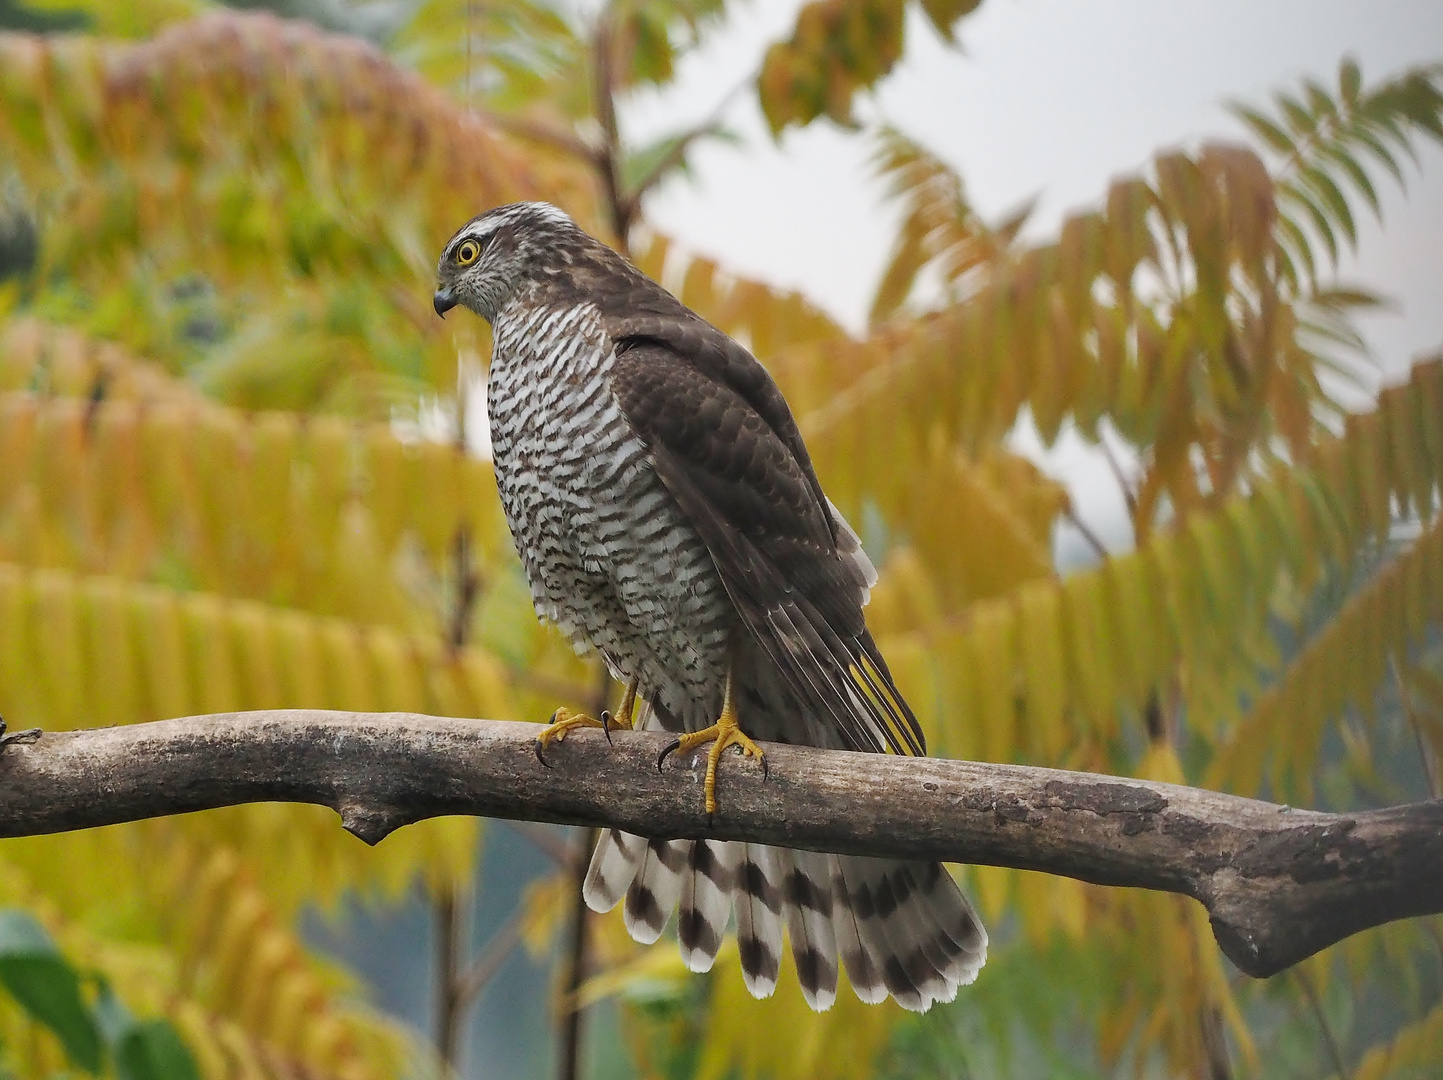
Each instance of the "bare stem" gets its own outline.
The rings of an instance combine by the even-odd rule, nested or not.
[[[1439,763],[1433,749],[1424,734],[1422,725],[1416,714],[1411,694],[1395,658],[1390,658],[1390,668],[1396,684],[1401,708],[1413,732],[1426,782],[1431,796],[1435,799],[1443,797],[1443,780],[1440,776]]]
[[[456,533],[453,544],[453,569],[456,593],[446,634],[447,644],[454,650],[461,650],[469,640],[471,619],[475,604],[480,594],[481,581],[472,556],[469,531],[465,528],[459,528]]]
[[[457,974],[453,982],[457,1002],[462,1009],[467,1008],[489,981],[499,970],[521,940],[527,924],[527,914],[524,908],[518,907],[492,936],[465,970]]]
[[[559,867],[571,867],[577,853],[553,828],[532,822],[524,821],[509,821],[508,826],[529,841],[545,854]]]
[[[594,110],[602,135],[600,146],[596,149],[596,164],[601,176],[606,205],[610,213],[612,229],[623,253],[627,253],[634,210],[623,196],[620,173],[622,152],[615,110],[612,31],[609,11],[604,9],[598,14],[593,42]]]
[[[570,892],[573,902],[567,937],[565,960],[560,997],[558,1001],[558,1042],[557,1075],[560,1080],[578,1080],[580,1065],[583,1009],[578,1000],[578,990],[586,978],[587,958],[587,909],[582,897],[582,889],[588,867],[587,855],[596,844],[598,829],[588,829],[581,833],[579,856],[574,863]]]
[[[454,1073],[460,1066],[460,1047],[467,1002],[460,999],[458,977],[459,961],[466,947],[465,921],[470,911],[469,894],[452,883],[440,888],[432,899],[433,920],[436,934],[436,1049],[441,1058]]]
[[[484,114],[487,122],[513,136],[544,145],[582,161],[594,167],[598,164],[599,154],[597,149],[576,135],[562,128],[526,118],[488,112]]]
[[[581,1049],[583,1007],[579,1004],[579,990],[587,975],[587,924],[588,910],[583,898],[583,887],[589,864],[589,856],[596,844],[599,832],[595,827],[582,832],[578,840],[580,850],[574,850],[569,894],[571,902],[566,959],[557,1007],[558,1044],[558,1077],[562,1080],[577,1080]],[[611,679],[603,666],[599,671],[590,715],[600,716],[606,707]]]
[[[1304,967],[1293,968],[1292,974],[1302,991],[1311,1012],[1320,1030],[1327,1054],[1331,1062],[1334,1073],[1342,1080],[1348,1080],[1349,1075],[1339,1046],[1335,1038],[1315,986]]]
[[[1066,517],[1084,538],[1100,559],[1107,559],[1110,554],[1106,546],[1078,514],[1072,506],[1068,505],[1065,511]]]
[[[740,93],[752,85],[758,76],[758,72],[751,72],[723,96],[705,119],[681,135],[662,157],[638,180],[635,186],[625,197],[626,210],[633,221],[638,214],[641,200],[670,170],[681,162],[692,143],[699,139],[715,133],[720,129],[722,115]]]
[[[1105,438],[1099,437],[1098,444],[1109,467],[1118,483],[1127,508],[1136,528],[1135,520],[1137,509],[1137,500],[1135,487],[1133,482],[1127,475]]]

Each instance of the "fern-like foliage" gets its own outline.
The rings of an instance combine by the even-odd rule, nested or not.
[[[534,618],[484,461],[447,442],[398,435],[395,406],[463,411],[457,375],[486,355],[485,331],[437,322],[427,307],[434,252],[460,219],[507,198],[547,198],[604,232],[592,87],[608,65],[616,91],[664,82],[726,12],[715,0],[609,3],[592,25],[546,3],[427,0],[389,42],[409,73],[373,47],[269,17],[213,13],[140,42],[0,36],[0,144],[37,242],[35,263],[0,293],[0,709],[11,723],[61,727],[285,704],[535,718],[585,694],[595,675]],[[1240,112],[1260,146],[1211,142],[1160,154],[1038,243],[1020,236],[1026,210],[994,225],[978,218],[955,171],[894,129],[878,134],[875,165],[902,208],[902,225],[865,334],[850,334],[801,296],[738,277],[642,228],[629,236],[638,265],[769,364],[796,412],[827,490],[861,529],[883,572],[868,619],[938,750],[1292,794],[1357,767],[1397,717],[1359,724],[1389,678],[1401,684],[1419,745],[1443,748],[1438,519],[1443,460],[1443,360],[1423,361],[1368,409],[1345,409],[1329,374],[1356,372],[1364,343],[1350,317],[1372,297],[1330,276],[1385,174],[1404,179],[1413,140],[1440,137],[1440,69],[1424,67],[1371,87],[1346,63],[1336,86],[1280,96],[1276,113]],[[207,1076],[394,1076],[408,1043],[350,999],[345,979],[307,953],[291,929],[298,911],[355,890],[397,896],[417,877],[448,890],[472,870],[476,823],[433,821],[366,850],[315,807],[255,806],[0,847],[0,886],[187,1033]],[[1195,905],[984,868],[968,878],[1000,939],[995,965],[954,1015],[984,1016],[991,1048],[1013,1039],[1017,995],[999,991],[1018,956],[1090,972],[1082,1044],[1103,1072],[1131,1065],[1185,1075],[1229,1052],[1256,1072],[1255,996],[1231,984]],[[843,1000],[817,1018],[785,987],[768,1003],[745,998],[732,953],[701,984],[666,950],[638,952],[615,919],[596,925],[586,1003],[617,996],[639,1068],[666,1075],[865,1076],[884,1053],[900,1014]],[[838,118],[898,57],[908,4],[830,0],[803,6],[794,35],[770,54],[757,86],[774,125]],[[1050,440],[1066,429],[1123,440],[1141,465],[1125,482],[1137,547],[1063,577],[1051,556],[1067,493],[1006,445],[1024,415]],[[1343,946],[1334,965],[1358,981],[1415,971],[1424,933],[1405,924]],[[1432,1008],[1421,989],[1407,1029],[1360,1060],[1366,1076],[1426,1059]],[[526,932],[541,951],[565,901],[562,877],[532,890]],[[1297,629],[1316,592],[1368,563],[1379,569],[1317,625]],[[926,1],[919,9],[947,34],[975,3]],[[641,184],[666,147],[612,173]],[[21,1070],[39,1077],[59,1061],[40,1053]],[[170,23],[162,0],[144,6],[151,27]],[[1332,968],[1326,956],[1308,970],[1325,993]]]
[[[889,180],[889,196],[904,203],[904,215],[895,244],[872,304],[868,320],[875,326],[894,314],[905,301],[924,267],[934,268],[950,302],[956,303],[970,292],[968,285],[984,275],[980,272],[1000,261],[1015,242],[1032,209],[1030,202],[993,228],[981,220],[966,198],[960,176],[947,165],[897,129],[889,126],[878,131],[874,165],[879,175]]]
[[[1359,63],[1349,57],[1340,64],[1336,87],[1331,90],[1312,78],[1305,81],[1300,92],[1277,92],[1272,114],[1238,102],[1232,106],[1234,113],[1278,160],[1275,170],[1279,188],[1281,245],[1287,257],[1290,276],[1301,286],[1302,275],[1315,287],[1318,279],[1317,243],[1321,241],[1334,267],[1341,251],[1339,236],[1351,247],[1357,247],[1357,202],[1361,200],[1381,221],[1381,206],[1374,169],[1384,168],[1400,186],[1406,182],[1402,158],[1416,158],[1413,143],[1417,134],[1443,144],[1443,65],[1427,66],[1365,88]]]

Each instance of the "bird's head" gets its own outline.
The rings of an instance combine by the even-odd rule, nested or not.
[[[436,312],[442,316],[459,304],[492,322],[515,288],[537,267],[554,261],[546,257],[582,234],[567,213],[545,202],[521,202],[501,206],[475,217],[455,233],[446,245],[438,263],[438,285],[433,301]]]

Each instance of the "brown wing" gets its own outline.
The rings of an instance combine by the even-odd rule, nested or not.
[[[731,389],[756,412],[795,460],[818,506],[827,504],[792,413],[774,380],[748,350],[697,315],[664,289],[629,267],[623,286],[612,291],[599,290],[605,328],[614,342],[635,344],[650,342],[663,346],[718,383]],[[834,541],[838,537],[828,514],[824,526]]]
[[[811,470],[746,395],[655,335],[618,341],[613,388],[628,420],[650,448],[656,471],[707,545],[742,622],[799,703],[835,726],[850,749],[923,754],[924,740],[918,723],[897,689],[862,617],[865,584],[855,565],[839,553],[833,517]],[[774,383],[756,361],[745,354],[770,389],[762,400],[778,404],[792,433],[797,429]]]

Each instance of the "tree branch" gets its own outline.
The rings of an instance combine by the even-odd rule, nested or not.
[[[1193,896],[1207,906],[1220,947],[1245,973],[1269,976],[1356,931],[1402,917],[1443,912],[1443,800],[1344,815],[1304,811],[1214,792],[1133,779],[1027,767],[767,746],[768,779],[749,761],[729,758],[721,774],[720,811],[710,821],[702,808],[700,754],[655,765],[668,736],[655,732],[612,732],[612,746],[599,731],[579,730],[548,750],[549,769],[533,753],[538,725],[421,716],[290,710],[212,715],[105,729],[47,733],[33,745],[8,745],[0,757],[0,837],[49,833],[257,801],[293,801],[331,806],[351,833],[374,844],[402,825],[436,815],[465,814],[613,827],[649,836],[732,839],[865,855],[925,858],[1037,870],[1106,885],[1145,887]]]

